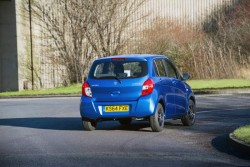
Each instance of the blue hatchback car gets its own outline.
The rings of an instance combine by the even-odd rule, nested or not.
[[[95,60],[92,65],[88,77],[82,86],[82,94],[80,106],[80,112],[85,130],[95,130],[99,121],[113,120],[117,120],[123,125],[129,125],[132,120],[149,120],[152,131],[159,132],[163,130],[165,119],[181,119],[182,123],[187,126],[192,126],[195,122],[195,105],[196,103],[194,94],[191,88],[185,81],[190,78],[190,74],[185,74],[181,75],[173,63],[168,57],[160,55],[121,55],[102,58]]]

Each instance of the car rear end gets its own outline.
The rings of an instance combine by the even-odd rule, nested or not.
[[[144,118],[149,116],[153,114],[155,109],[155,103],[157,103],[157,92],[154,91],[154,83],[150,76],[152,76],[151,66],[150,59],[143,57],[131,57],[121,56],[119,57],[109,57],[96,60],[93,64],[90,71],[89,75],[87,79],[83,84],[82,89],[82,94],[80,111],[82,116],[83,120],[102,120],[109,119],[132,118]]]

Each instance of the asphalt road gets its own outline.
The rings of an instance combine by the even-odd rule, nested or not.
[[[99,123],[96,131],[84,131],[82,127],[79,111],[79,98],[74,97],[66,98],[45,98],[23,99],[0,99],[0,167],[11,166],[85,166],[95,167],[102,166],[117,166],[121,167],[138,166],[189,166],[250,166],[250,156],[233,149],[229,142],[228,134],[236,128],[242,125],[250,124],[250,95],[211,95],[209,96],[197,96],[197,120],[195,125],[191,127],[184,127],[179,120],[170,120],[166,121],[164,131],[159,133],[151,132],[148,121],[138,122],[134,121],[131,126],[121,126],[117,121],[105,122]]]

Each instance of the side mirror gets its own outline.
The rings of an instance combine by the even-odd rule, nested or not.
[[[189,80],[187,79],[191,78],[191,75],[187,73],[183,73],[183,76],[182,77],[184,81]]]

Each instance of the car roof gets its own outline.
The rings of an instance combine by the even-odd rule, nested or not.
[[[162,55],[146,54],[126,54],[122,55],[117,55],[111,56],[100,58],[98,58],[98,60],[102,60],[114,58],[128,58],[132,59],[130,58],[141,59],[145,59],[149,60],[147,59],[158,58],[169,58],[166,56]]]

